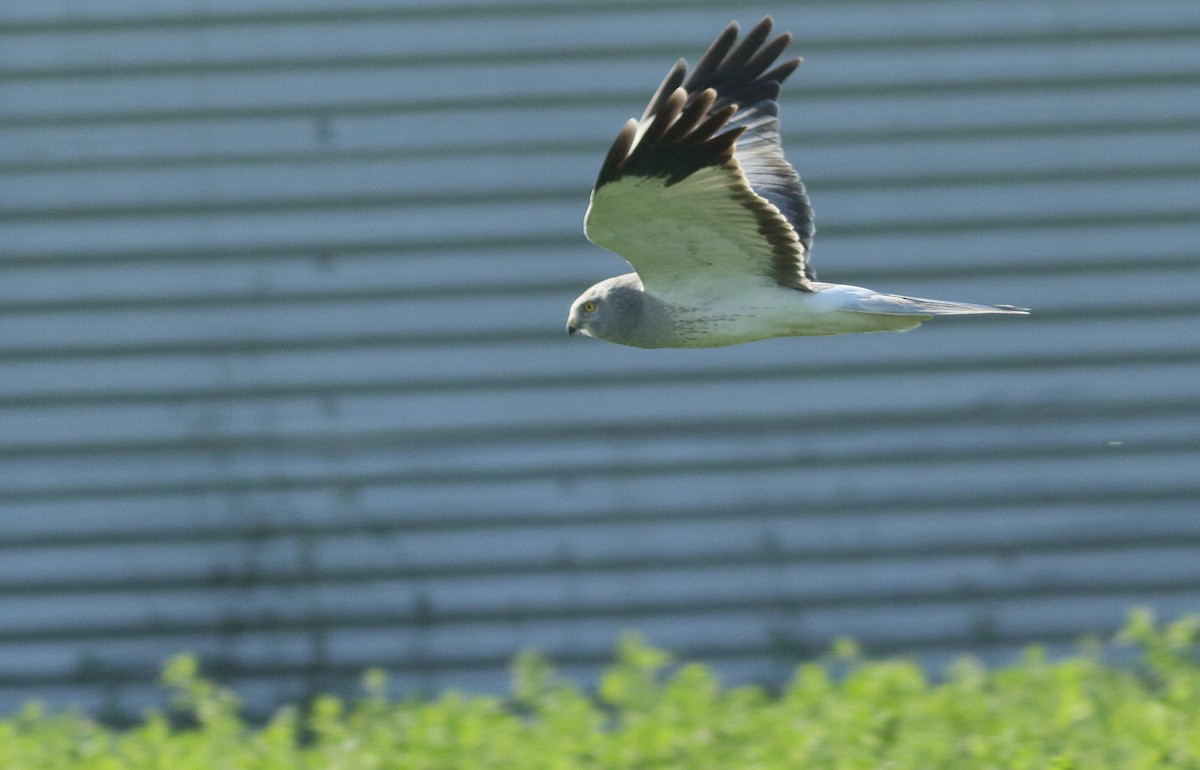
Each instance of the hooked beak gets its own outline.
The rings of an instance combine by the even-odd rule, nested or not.
[[[566,330],[569,335],[573,335],[579,330],[569,319],[566,325]]]

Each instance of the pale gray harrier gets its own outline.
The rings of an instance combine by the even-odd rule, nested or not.
[[[1027,313],[1021,308],[922,299],[882,293],[863,288],[817,281],[808,260],[815,227],[804,185],[783,156],[778,133],[776,98],[782,82],[802,61],[797,57],[770,69],[792,38],[786,33],[768,42],[773,20],[764,17],[736,46],[738,26],[731,23],[707,50],[685,81],[686,61],[680,60],[671,68],[640,120],[630,119],[621,130],[599,172],[585,220],[587,238],[627,259],[636,272],[610,278],[589,288],[571,306],[566,329],[612,342],[644,348],[721,346],[774,337],[908,330],[936,315]]]

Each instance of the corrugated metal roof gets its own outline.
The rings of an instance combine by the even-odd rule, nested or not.
[[[163,656],[190,648],[261,704],[314,687],[339,687],[366,665],[391,667],[402,687],[500,686],[507,659],[533,645],[582,672],[606,657],[618,629],[636,627],[685,656],[716,659],[728,676],[770,679],[840,635],[927,655],[997,651],[1114,627],[1133,603],[1178,612],[1200,606],[1200,238],[1200,6],[1167,2],[912,2],[786,4],[770,9],[807,61],[782,95],[785,147],[811,189],[819,226],[814,262],[822,278],[922,296],[1033,306],[1030,319],[947,319],[910,334],[775,341],[711,351],[641,351],[566,338],[561,327],[570,299],[623,264],[583,241],[580,218],[604,149],[679,54],[694,60],[729,18],[752,23],[763,10],[730,3],[327,3],[131,0],[91,11],[16,1],[0,9],[0,704],[37,696],[129,711],[144,704]]]

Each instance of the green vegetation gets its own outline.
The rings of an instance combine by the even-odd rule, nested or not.
[[[1136,658],[1118,667],[1101,662],[1097,644],[1073,658],[1052,663],[1036,649],[1011,666],[991,671],[965,659],[932,683],[915,664],[903,660],[863,661],[848,642],[837,645],[826,662],[802,665],[782,692],[771,695],[756,687],[722,688],[704,665],[669,666],[667,655],[630,636],[620,643],[616,662],[603,674],[594,699],[559,677],[545,660],[530,652],[517,659],[511,699],[448,693],[433,701],[389,701],[384,675],[376,671],[365,676],[365,697],[349,705],[329,695],[316,699],[304,713],[290,707],[280,711],[265,725],[250,726],[239,717],[235,694],[200,678],[193,658],[179,657],[168,664],[162,678],[191,726],[179,727],[156,711],[131,730],[111,730],[77,714],[47,714],[34,705],[0,723],[0,768],[84,770],[284,770],[314,768],[447,770],[617,768],[688,768],[720,770],[875,769],[1088,769],[1200,768],[1200,663],[1197,658],[1197,617],[1157,627],[1146,613],[1135,613],[1121,639],[1136,647]]]

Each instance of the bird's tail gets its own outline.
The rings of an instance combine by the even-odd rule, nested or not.
[[[852,311],[875,314],[909,316],[972,315],[979,314],[1029,314],[1029,309],[1006,305],[988,305],[928,299],[885,294],[875,294],[868,297],[861,297],[854,306],[847,309]]]

